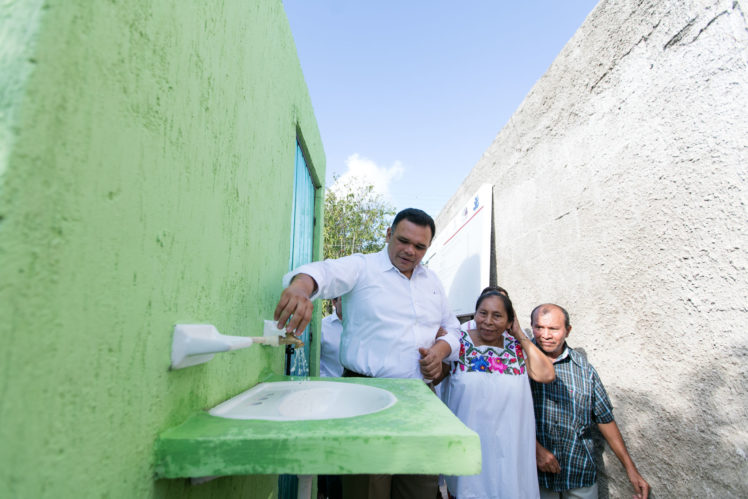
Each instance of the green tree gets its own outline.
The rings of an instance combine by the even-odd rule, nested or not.
[[[384,247],[386,230],[389,226],[396,210],[379,194],[374,191],[374,187],[354,179],[333,190],[330,188],[326,189],[324,213],[323,250],[324,258],[337,258],[357,253],[370,253],[378,251]],[[326,299],[323,310],[325,315],[331,313],[332,309],[331,303]],[[336,175],[334,182],[339,181]]]

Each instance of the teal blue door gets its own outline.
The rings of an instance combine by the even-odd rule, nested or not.
[[[289,262],[289,270],[312,261],[313,256],[315,187],[301,148],[297,141],[296,149],[294,192],[292,215],[291,251]],[[310,357],[310,325],[304,332],[301,337],[305,345],[303,349],[296,350],[292,359],[291,370],[291,375],[305,376],[309,375],[308,361]]]
[[[315,188],[301,148],[297,141],[296,148],[295,173],[291,228],[291,245],[289,265],[290,270],[313,260]],[[310,340],[310,332],[311,326],[308,326],[301,337],[305,345],[303,349],[296,349],[291,358],[290,374],[297,376],[309,376]],[[295,475],[280,475],[278,480],[279,492],[278,497],[282,499],[295,499],[298,495],[298,481]]]

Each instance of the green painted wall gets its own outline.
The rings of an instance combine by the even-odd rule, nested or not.
[[[296,136],[300,132],[317,182],[324,177],[324,153],[288,23],[280,0],[90,2],[86,0],[7,2],[0,9],[0,315],[0,489],[6,497],[271,497],[277,492],[274,476],[223,478],[195,487],[182,480],[153,480],[153,443],[159,432],[254,385],[263,375],[282,372],[283,350],[258,347],[217,355],[210,363],[173,372],[168,371],[173,324],[181,322],[211,322],[224,334],[261,335],[262,319],[271,317],[289,259],[290,216]]]

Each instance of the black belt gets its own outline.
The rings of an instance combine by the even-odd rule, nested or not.
[[[349,369],[344,367],[342,377],[351,378],[349,377],[368,378],[372,378],[372,376],[365,375],[354,371],[349,370]]]

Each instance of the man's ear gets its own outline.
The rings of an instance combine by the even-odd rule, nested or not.
[[[568,337],[572,329],[572,326],[569,326],[566,332],[565,338]]]
[[[388,227],[386,233],[385,243],[389,243],[391,238],[391,227]]]

